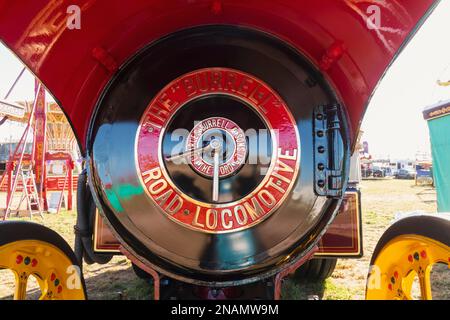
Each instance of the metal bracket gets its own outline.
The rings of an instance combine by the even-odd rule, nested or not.
[[[322,105],[315,108],[314,113],[314,124],[313,129],[314,141],[315,191],[318,195],[338,198],[343,195],[344,179],[344,142],[342,136],[342,127],[340,117],[341,108],[339,104]]]
[[[120,250],[131,262],[135,264],[140,268],[152,276],[153,280],[154,294],[153,299],[156,300],[160,300],[160,277],[157,271],[149,267],[143,263],[130,252],[125,248],[122,246],[120,246]]]
[[[318,250],[318,246],[314,246],[310,251],[296,262],[294,264],[275,275],[274,301],[275,300],[280,300],[281,298],[282,283],[284,278],[290,274],[294,272],[301,266],[313,257],[314,255]]]

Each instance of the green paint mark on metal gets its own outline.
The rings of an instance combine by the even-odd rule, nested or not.
[[[143,190],[141,186],[137,186],[130,184],[120,184],[113,189],[105,190],[106,195],[111,205],[116,212],[119,213],[123,212],[124,210],[120,201],[129,200],[135,196],[143,194]]]

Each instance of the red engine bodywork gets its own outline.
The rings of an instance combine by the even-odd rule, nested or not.
[[[118,1],[73,0],[49,1],[44,0],[22,1],[0,0],[0,38],[41,80],[58,101],[67,115],[83,150],[85,146],[88,124],[96,102],[105,86],[118,68],[140,49],[158,39],[179,30],[201,25],[218,24],[228,24],[245,26],[264,31],[274,35],[290,44],[309,58],[314,65],[321,69],[345,104],[350,118],[352,141],[354,139],[366,106],[375,87],[387,68],[418,23],[437,1],[429,0],[412,1],[408,0],[323,0],[317,1],[299,0],[295,1],[287,0],[182,0],[172,1],[150,0]],[[81,29],[70,30],[67,26],[69,5],[78,5],[81,10]],[[371,16],[379,13],[380,26],[374,26]]]

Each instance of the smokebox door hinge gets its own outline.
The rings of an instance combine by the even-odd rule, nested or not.
[[[330,105],[321,105],[314,109],[314,141],[315,189],[317,195],[333,197],[341,197],[343,193],[344,181],[344,142],[342,137],[341,108],[339,104],[334,104]]]

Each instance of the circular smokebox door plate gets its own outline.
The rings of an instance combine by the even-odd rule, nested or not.
[[[162,211],[168,218],[188,228],[207,233],[225,233],[244,229],[256,225],[269,216],[281,205],[294,185],[298,173],[300,149],[297,125],[286,104],[275,91],[262,81],[249,74],[228,68],[206,68],[185,74],[171,82],[158,93],[148,105],[141,119],[136,138],[136,155],[138,176],[147,195]],[[266,167],[260,167],[252,179],[245,180],[241,177],[257,158],[250,156],[253,150],[251,134],[264,131],[268,133],[266,139],[271,153]],[[211,116],[208,112],[211,105],[221,103],[224,116]],[[243,117],[254,122],[256,128],[242,128],[239,124]],[[248,181],[237,191],[230,190],[235,181]],[[180,134],[181,140],[176,144],[170,143],[175,133]],[[205,189],[210,190],[211,197],[203,195]]]

